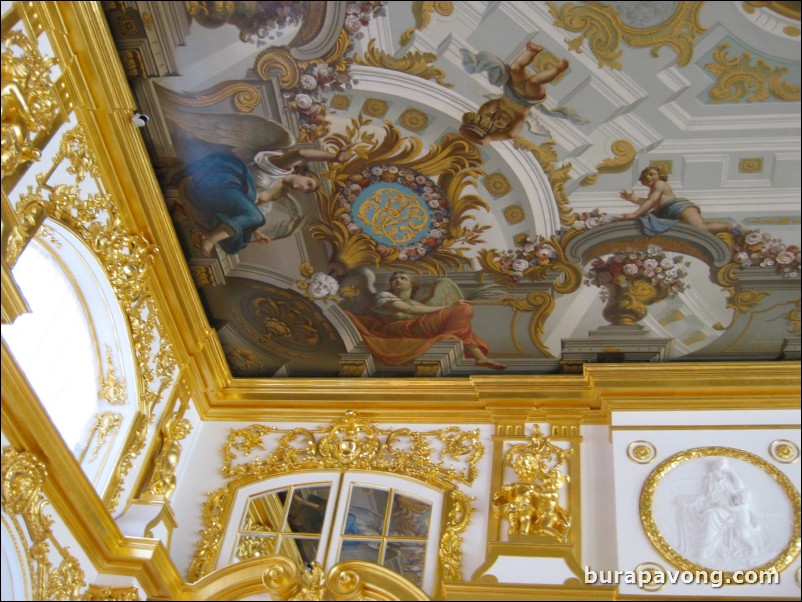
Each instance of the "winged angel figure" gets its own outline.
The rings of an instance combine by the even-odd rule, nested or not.
[[[313,172],[299,169],[307,161],[347,161],[352,154],[349,148],[336,153],[315,149],[295,147],[295,137],[279,123],[257,115],[192,113],[165,107],[165,115],[174,125],[208,149],[210,144],[216,150],[189,163],[172,181],[177,181],[183,206],[191,220],[202,230],[201,249],[204,256],[209,257],[216,244],[228,254],[236,254],[252,241],[267,244],[272,240],[291,236],[306,224],[300,204],[291,192],[315,192],[319,186],[319,180]]]
[[[437,279],[425,293],[415,276],[406,272],[395,272],[391,275],[387,291],[377,292],[375,286],[375,275],[369,268],[360,268],[348,274],[343,283],[343,288],[356,287],[360,293],[343,301],[341,305],[358,328],[367,347],[374,356],[389,365],[398,365],[407,363],[426,351],[436,342],[443,339],[461,339],[463,343],[466,357],[474,358],[477,366],[503,371],[507,366],[488,358],[489,346],[472,331],[473,308],[470,301],[465,299],[458,285],[447,278]],[[480,295],[489,292],[481,289]]]

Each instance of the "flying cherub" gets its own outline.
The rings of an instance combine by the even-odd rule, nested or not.
[[[456,283],[446,278],[437,279],[425,293],[413,274],[405,272],[395,272],[391,275],[387,290],[379,293],[375,288],[375,275],[369,268],[358,268],[344,279],[343,288],[356,285],[362,294],[345,300],[342,305],[359,330],[367,347],[375,357],[390,365],[398,365],[407,363],[426,351],[436,342],[443,339],[461,339],[463,343],[466,357],[474,358],[477,366],[503,371],[507,366],[488,358],[489,346],[473,332],[471,322],[474,313],[470,301],[466,300]]]
[[[164,113],[168,121],[184,133],[195,139],[208,152],[184,167],[171,179],[178,184],[183,206],[189,217],[201,229],[200,244],[203,255],[209,257],[216,244],[229,255],[239,252],[252,240],[264,244],[297,232],[306,222],[299,203],[291,192],[315,192],[320,185],[315,173],[298,169],[303,163],[313,161],[347,161],[352,155],[350,149],[342,149],[337,152],[294,147],[295,140],[291,133],[279,123],[257,115],[192,113],[178,110],[166,105]]]
[[[476,113],[468,112],[463,117],[460,133],[474,143],[481,144],[512,139],[520,132],[530,113],[531,107],[536,107],[544,113],[572,119],[575,123],[587,123],[569,107],[561,106],[549,111],[542,106],[547,96],[546,86],[568,69],[569,63],[565,58],[553,66],[536,73],[529,66],[537,55],[543,51],[543,47],[530,41],[511,63],[507,64],[499,57],[485,50],[476,54],[464,48],[460,49],[465,70],[472,74],[485,72],[490,83],[502,88],[504,94],[481,105]]]

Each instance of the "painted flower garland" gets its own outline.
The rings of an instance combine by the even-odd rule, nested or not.
[[[779,239],[774,237],[769,233],[761,233],[757,230],[750,230],[735,235],[733,250],[733,261],[742,268],[766,267],[772,267],[786,278],[800,278],[800,247],[795,245],[787,245]]]

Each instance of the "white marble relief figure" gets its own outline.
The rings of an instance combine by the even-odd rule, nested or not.
[[[675,498],[678,514],[679,540],[678,551],[690,559],[714,568],[747,568],[755,565],[766,550],[768,539],[760,518],[753,508],[750,492],[736,472],[731,468],[728,458],[716,457],[711,461],[697,493],[680,495]]]

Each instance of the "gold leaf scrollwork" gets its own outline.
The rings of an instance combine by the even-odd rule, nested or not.
[[[140,600],[139,591],[136,586],[109,586],[93,584],[90,583],[80,600],[86,602],[135,602]]]
[[[784,316],[788,322],[788,332],[792,334],[798,334],[802,328],[800,313],[800,300],[798,297],[795,301],[795,307],[787,313]]]
[[[628,140],[620,139],[613,142],[611,146],[611,150],[614,156],[613,158],[607,158],[601,161],[596,167],[597,173],[585,177],[580,183],[581,186],[589,186],[596,183],[600,175],[607,173],[620,173],[626,171],[632,164],[636,158],[637,152],[634,146]]]
[[[446,73],[442,70],[432,65],[438,57],[434,53],[428,52],[410,51],[401,58],[394,58],[388,53],[377,48],[374,39],[369,40],[368,49],[363,56],[355,56],[356,64],[378,67],[404,73],[428,80],[433,80],[440,85],[447,88],[453,88],[454,84],[445,81]]]
[[[75,176],[78,183],[84,180],[87,174],[95,178],[99,176],[98,166],[94,153],[89,146],[83,127],[78,126],[64,133],[59,144],[59,149],[53,160],[56,164],[66,159],[70,162],[66,172]]]
[[[641,29],[627,25],[622,19],[615,7],[595,2],[584,3],[580,5],[565,3],[558,8],[554,2],[549,2],[549,9],[556,26],[581,35],[576,38],[567,41],[569,48],[580,53],[582,44],[587,39],[591,51],[596,58],[600,67],[604,66],[620,70],[622,66],[619,60],[623,53],[620,47],[622,41],[634,47],[650,47],[652,56],[658,56],[659,50],[664,45],[672,46],[678,56],[678,66],[686,66],[693,56],[693,48],[697,35],[707,30],[699,23],[698,16],[704,4],[698,2],[680,1],[672,16],[658,25]]]
[[[545,535],[553,537],[559,542],[565,542],[568,537],[572,521],[569,513],[559,505],[559,490],[571,479],[559,469],[563,463],[568,461],[573,451],[564,449],[553,444],[548,437],[543,436],[539,426],[535,424],[530,442],[511,446],[505,455],[503,465],[512,467],[518,478],[518,482],[501,487],[493,496],[492,506],[495,513],[506,518],[509,524],[508,533],[512,535]]]
[[[7,245],[6,253],[8,265],[13,268],[26,245],[38,232],[47,216],[46,200],[41,196],[33,194],[21,197],[15,209],[17,224],[10,233]]]
[[[318,562],[311,562],[306,568],[300,568],[289,558],[282,556],[272,556],[266,560],[266,568],[263,574],[263,581],[272,599],[279,600],[302,601],[314,601],[323,600],[326,593],[326,583],[324,571]]]
[[[113,360],[111,348],[106,346],[106,372],[105,376],[101,377],[100,388],[100,398],[108,404],[116,406],[126,405],[127,401],[126,392],[126,384],[124,379],[118,379],[116,373]]]
[[[95,444],[89,463],[97,459],[101,449],[105,446],[109,439],[118,432],[123,420],[123,415],[113,412],[101,412],[95,415],[95,419],[91,429],[90,440],[94,438]]]
[[[760,102],[766,100],[771,96],[781,101],[800,101],[802,86],[790,84],[782,78],[788,71],[788,67],[770,66],[763,59],[759,59],[753,64],[749,51],[745,51],[737,58],[727,56],[730,44],[722,44],[713,53],[714,62],[704,66],[719,78],[709,92],[709,97],[712,103],[737,103],[744,99],[748,102]]]
[[[34,139],[37,134],[50,131],[56,120],[58,105],[58,97],[50,76],[51,69],[57,62],[55,58],[42,56],[33,42],[19,31],[13,31],[3,36],[2,65],[2,173],[3,178],[15,172],[22,163],[40,160],[41,152],[36,148]]]
[[[450,505],[446,528],[441,540],[440,559],[443,579],[460,579],[461,551],[461,536],[471,516],[470,500],[454,485],[460,483],[470,485],[477,477],[477,463],[485,451],[477,430],[466,431],[453,427],[430,431],[417,432],[407,428],[396,429],[380,428],[350,411],[345,416],[332,422],[328,427],[316,431],[300,428],[290,430],[264,425],[252,425],[243,429],[232,429],[223,450],[222,475],[230,482],[211,494],[203,506],[204,527],[188,576],[190,582],[199,579],[213,570],[222,542],[223,529],[237,488],[268,477],[301,470],[366,470],[386,472],[422,480],[435,487],[448,492],[447,501]],[[264,440],[269,436],[279,436],[277,444],[271,448]],[[256,450],[267,450],[261,457],[249,458]]]
[[[415,26],[404,31],[400,39],[400,45],[403,47],[411,41],[416,31],[422,30],[430,24],[431,20],[431,15],[434,11],[443,16],[448,16],[453,13],[454,3],[450,1],[416,1],[412,3],[412,12],[415,19]]]
[[[182,449],[180,441],[187,437],[192,428],[191,422],[185,418],[180,418],[178,414],[172,414],[162,429],[162,444],[154,463],[153,470],[145,490],[148,495],[158,497],[162,499],[168,499],[176,488],[176,471]]]
[[[268,297],[260,297],[252,300],[256,316],[263,320],[264,333],[259,338],[260,342],[268,345],[273,338],[286,338],[310,345],[317,345],[320,341],[319,332],[315,329],[311,320],[303,314],[303,309],[293,307],[285,301],[277,301]]]
[[[257,88],[250,84],[242,82],[229,83],[225,82],[215,87],[207,94],[200,96],[193,96],[181,94],[165,89],[159,93],[178,105],[193,107],[204,107],[213,105],[227,98],[232,98],[236,111],[243,113],[250,113],[261,103],[261,93]]]
[[[406,194],[394,188],[382,188],[376,190],[371,196],[364,201],[360,207],[358,215],[365,225],[371,227],[374,234],[389,240],[394,244],[403,244],[421,234],[429,221],[428,214],[421,204],[421,200],[416,195]]]
[[[41,491],[47,475],[45,465],[31,452],[19,452],[10,447],[4,447],[2,454],[2,508],[9,516],[20,541],[25,542],[25,553],[29,568],[32,584],[32,600],[80,600],[80,591],[85,585],[83,571],[78,560],[70,554],[68,548],[59,545],[55,539],[51,529],[54,520],[43,512],[48,502]],[[50,541],[62,559],[58,567],[52,568]],[[19,524],[15,515],[20,515],[26,527]]]

